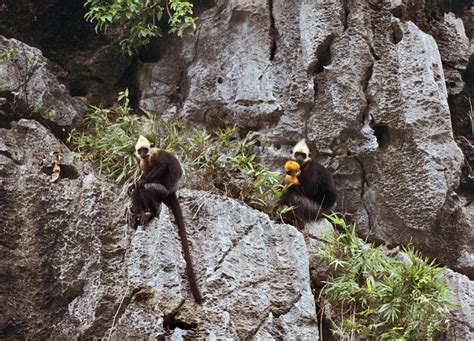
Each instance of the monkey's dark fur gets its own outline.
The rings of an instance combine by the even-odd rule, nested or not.
[[[136,145],[136,155],[140,160],[140,165],[142,172],[141,178],[128,190],[131,197],[131,211],[133,215],[138,216],[148,215],[147,222],[156,217],[160,203],[162,202],[172,210],[177,225],[186,264],[186,270],[191,289],[194,297],[197,303],[202,303],[203,300],[198,287],[190,253],[184,221],[182,211],[178,200],[176,194],[178,183],[182,175],[182,169],[180,163],[172,154],[154,147],[145,137],[140,136]]]
[[[327,213],[333,206],[337,199],[336,188],[332,174],[323,166],[316,161],[311,159],[309,149],[303,139],[294,147],[292,156],[300,165],[300,173],[298,177],[299,184],[293,184],[288,187],[280,198],[279,203],[282,206],[295,207],[284,218],[298,227],[303,228],[305,223],[318,219],[322,213]]]

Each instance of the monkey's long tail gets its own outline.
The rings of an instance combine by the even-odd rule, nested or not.
[[[192,293],[196,302],[201,304],[203,300],[199,289],[197,283],[189,248],[187,237],[182,211],[177,198],[176,193],[172,193],[167,197],[166,203],[172,211],[176,221],[178,227],[178,231],[180,238],[186,264],[186,270]]]

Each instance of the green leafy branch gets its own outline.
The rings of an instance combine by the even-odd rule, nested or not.
[[[193,12],[193,5],[190,1],[168,0],[87,0],[84,5],[89,8],[85,15],[85,19],[89,22],[94,23],[96,32],[105,32],[112,27],[123,26],[127,32],[126,37],[120,43],[122,50],[130,55],[136,53],[140,47],[148,45],[153,37],[161,37],[163,33],[161,28],[158,25],[162,19],[165,9],[168,16],[169,32],[181,36],[186,28],[196,28],[195,20],[192,16]]]

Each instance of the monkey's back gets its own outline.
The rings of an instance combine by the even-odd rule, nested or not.
[[[151,152],[150,158],[150,162],[152,165],[152,167],[164,167],[161,173],[154,179],[150,182],[156,182],[161,184],[171,191],[176,191],[178,183],[182,176],[182,168],[180,163],[176,157],[172,154],[158,148],[154,148]]]
[[[337,198],[335,182],[331,173],[321,164],[314,160],[311,160],[302,165],[299,180],[305,195],[321,204],[325,208],[329,208],[335,203]]]

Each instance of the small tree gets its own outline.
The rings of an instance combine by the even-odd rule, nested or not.
[[[89,8],[85,15],[85,19],[90,22],[95,23],[96,32],[101,31],[107,31],[108,28],[120,26],[124,27],[126,31],[126,38],[120,42],[121,49],[130,55],[136,53],[139,47],[148,45],[151,39],[162,35],[163,33],[161,29],[158,25],[164,15],[168,15],[169,32],[174,33],[181,36],[186,28],[190,27],[195,28],[195,21],[192,16],[193,12],[193,5],[190,1],[168,0],[86,0],[85,6]]]

